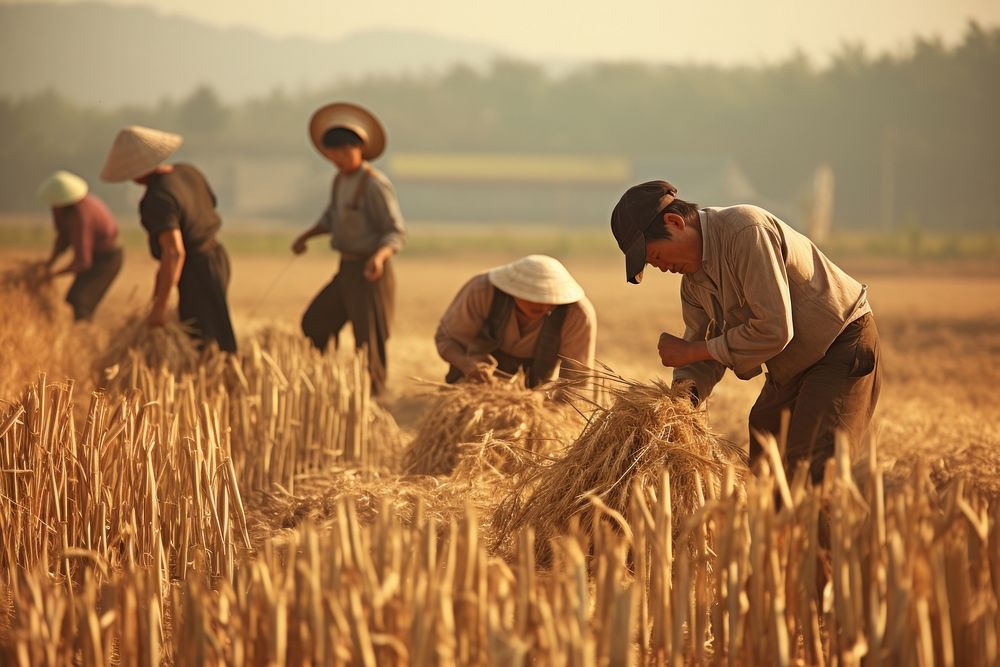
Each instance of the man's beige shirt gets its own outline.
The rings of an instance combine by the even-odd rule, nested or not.
[[[822,358],[836,337],[854,320],[870,311],[866,288],[830,261],[809,239],[760,207],[742,205],[725,208],[708,208],[700,211],[704,263],[698,272],[682,277],[681,292],[686,341],[706,341],[712,359],[674,369],[674,380],[694,379],[701,398],[707,398],[728,367],[742,380],[757,376],[765,364],[771,378],[780,385],[788,382]]]
[[[404,222],[393,186],[383,172],[366,162],[363,167],[350,174],[343,174],[332,182],[336,185],[336,192],[331,185],[331,200],[317,222],[319,228],[330,233],[330,244],[333,249],[343,252],[368,256],[385,245],[399,252],[403,247],[406,235]],[[356,211],[350,208],[362,179],[366,167],[369,172]]]
[[[485,272],[475,276],[463,286],[440,320],[435,336],[435,341],[440,357],[457,366],[461,360],[473,360],[467,353],[468,347],[481,330],[489,314],[494,292],[494,287]],[[591,302],[586,297],[568,307],[561,333],[559,355],[589,368],[593,368],[596,343],[596,314]],[[500,345],[500,351],[518,358],[527,359],[533,358],[544,320],[540,319],[523,330],[519,327],[516,316],[512,314],[504,329]],[[558,375],[565,378],[571,364],[560,363],[557,367]],[[550,379],[555,379],[555,374]]]

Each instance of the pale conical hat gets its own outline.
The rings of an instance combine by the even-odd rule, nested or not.
[[[183,138],[179,135],[140,126],[130,126],[121,130],[116,137],[100,175],[101,179],[108,182],[120,182],[135,179],[151,172],[182,145]]]
[[[323,136],[328,130],[338,127],[346,128],[356,133],[362,140],[362,155],[367,160],[373,160],[382,154],[386,145],[386,133],[380,121],[368,109],[349,103],[332,103],[320,108],[312,115],[309,125],[310,136],[319,153],[324,154]]]
[[[529,255],[508,264],[490,269],[487,273],[490,282],[496,287],[512,296],[537,303],[558,305],[574,303],[584,298],[584,290],[557,259],[543,255]]]
[[[58,170],[43,182],[37,191],[37,197],[45,203],[52,207],[60,207],[75,204],[86,197],[89,189],[86,181],[80,177],[68,171]]]

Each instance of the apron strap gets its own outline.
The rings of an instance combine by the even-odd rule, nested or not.
[[[349,207],[353,209],[358,208],[370,175],[370,166],[366,163],[363,167],[363,172],[356,188],[353,194]],[[334,178],[332,186],[332,200],[335,206],[339,187],[343,179],[342,173],[338,171]]]
[[[350,208],[356,210],[358,209],[368,181],[370,177],[370,166],[366,163],[363,168],[363,172],[361,176],[350,203]]]
[[[549,380],[559,362],[558,354],[561,346],[561,333],[569,307],[569,304],[560,305],[547,315],[535,347],[533,359],[523,359],[504,353],[500,349],[503,333],[515,307],[514,297],[495,287],[488,315],[475,339],[469,345],[468,354],[475,356],[490,354],[498,361],[498,369],[509,374],[522,370],[526,372],[527,385],[530,389]],[[452,365],[445,380],[450,384],[462,379],[462,372]]]
[[[535,347],[534,356],[529,375],[529,387],[533,387],[548,381],[559,362],[558,354],[561,346],[561,332],[570,305],[563,304],[556,307],[546,318]]]

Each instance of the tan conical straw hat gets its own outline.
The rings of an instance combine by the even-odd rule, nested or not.
[[[584,298],[584,290],[557,259],[543,255],[529,255],[508,264],[490,269],[487,273],[490,282],[496,287],[512,296],[537,303],[558,305],[574,303]]]
[[[320,108],[312,115],[309,125],[310,136],[317,150],[323,155],[324,149],[322,138],[328,130],[338,127],[346,128],[356,133],[363,142],[362,153],[365,160],[373,160],[382,154],[386,145],[386,134],[384,128],[374,114],[362,107],[348,103],[333,103]]]
[[[108,182],[121,182],[134,179],[151,172],[182,145],[183,138],[179,135],[140,126],[130,126],[121,130],[116,137],[100,175],[101,179]]]
[[[77,203],[86,197],[89,188],[87,182],[79,176],[67,171],[61,170],[55,172],[41,184],[37,192],[38,198],[51,207],[62,207]]]

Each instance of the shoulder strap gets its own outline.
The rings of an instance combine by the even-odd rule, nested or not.
[[[474,355],[491,354],[500,348],[503,333],[514,307],[514,298],[494,286],[492,299],[489,313],[480,331],[470,345],[467,353]]]
[[[366,187],[368,181],[370,177],[370,167],[366,163],[363,167],[363,172],[353,195],[350,206],[353,210],[358,208]]]
[[[548,380],[559,362],[558,356],[561,343],[561,333],[570,304],[558,305],[546,318],[535,347],[534,358],[529,376],[529,386],[533,387]]]
[[[331,202],[336,206],[337,195],[342,178],[342,174],[338,171],[333,180],[331,198]]]

